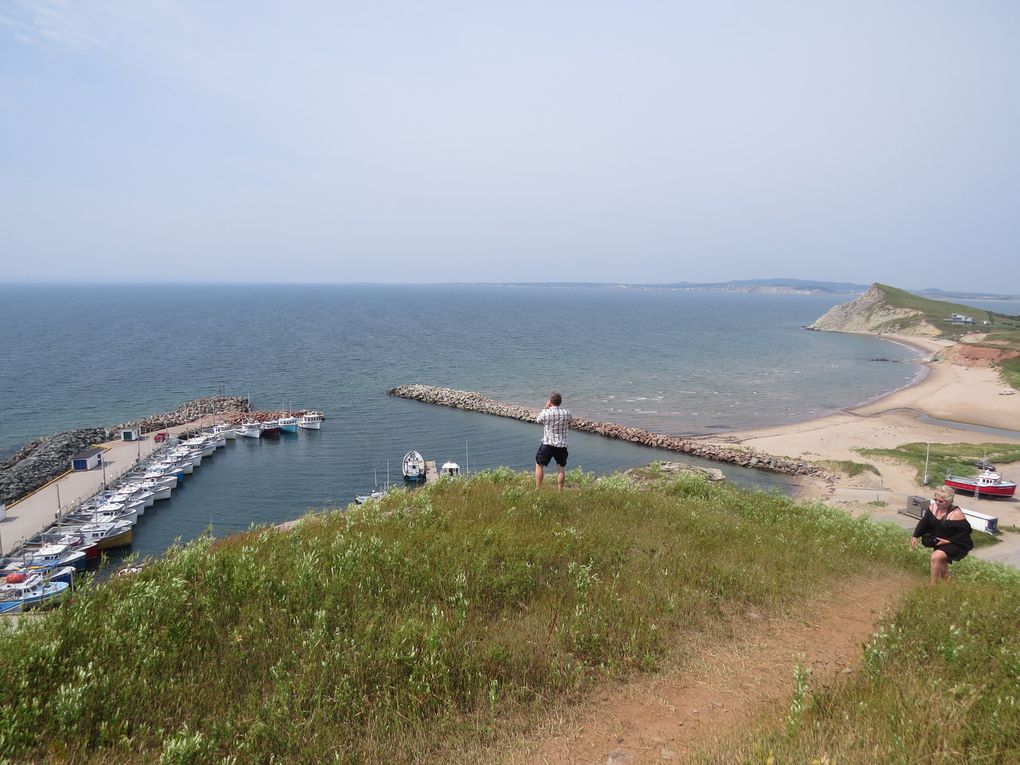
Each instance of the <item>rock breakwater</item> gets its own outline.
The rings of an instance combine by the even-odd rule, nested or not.
[[[173,411],[150,416],[118,425],[109,428],[109,437],[119,437],[120,430],[138,428],[144,433],[187,424],[205,415],[216,414],[224,415],[225,419],[232,416],[245,413],[249,410],[249,400],[245,397],[221,396],[211,396],[192,400],[183,404]]]
[[[0,471],[0,503],[9,503],[39,488],[52,479],[68,470],[72,456],[98,443],[105,441],[107,432],[105,428],[84,428],[65,432],[31,442],[10,458]]]
[[[570,427],[579,431],[722,462],[794,476],[808,476],[830,479],[831,475],[824,469],[806,462],[768,454],[749,449],[692,438],[686,438],[656,433],[608,422],[596,421],[575,417]],[[391,396],[470,411],[533,422],[538,414],[538,409],[496,401],[476,392],[419,384],[396,386],[387,392]]]

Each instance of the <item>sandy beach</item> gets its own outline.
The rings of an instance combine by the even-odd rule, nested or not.
[[[902,336],[888,336],[890,340],[909,344],[924,352],[927,375],[916,384],[859,407],[801,423],[728,434],[725,440],[777,455],[810,460],[850,460],[874,465],[879,473],[839,479],[835,482],[805,481],[800,497],[843,507],[853,514],[866,513],[878,518],[896,521],[906,528],[913,528],[914,521],[898,512],[912,495],[929,495],[932,489],[917,482],[914,470],[905,464],[861,456],[857,448],[891,448],[911,442],[952,443],[977,443],[998,442],[1020,444],[1020,438],[924,421],[923,417],[1020,433],[1020,395],[1002,395],[1008,388],[995,369],[978,359],[961,358],[959,343]],[[976,499],[962,494],[958,496],[960,506],[999,517],[1000,526],[1020,527],[1020,499]],[[979,550],[980,557],[1020,564],[1020,534],[1008,533],[1001,544]],[[1020,463],[998,465],[1002,477],[1020,482]]]

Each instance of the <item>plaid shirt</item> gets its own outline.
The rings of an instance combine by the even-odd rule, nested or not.
[[[568,409],[560,407],[543,408],[536,418],[536,422],[544,425],[543,444],[560,447],[567,447],[567,433],[572,417]]]

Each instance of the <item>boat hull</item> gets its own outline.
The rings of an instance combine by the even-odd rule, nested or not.
[[[1011,482],[1000,482],[996,484],[986,485],[981,485],[974,481],[958,477],[950,477],[945,480],[945,485],[949,486],[957,491],[986,496],[997,497],[1011,497],[1015,494],[1016,488],[1016,484]]]

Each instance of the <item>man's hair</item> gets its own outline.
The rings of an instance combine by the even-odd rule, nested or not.
[[[550,402],[555,406],[560,406],[562,402],[562,397],[560,393],[554,390],[550,396]]]

